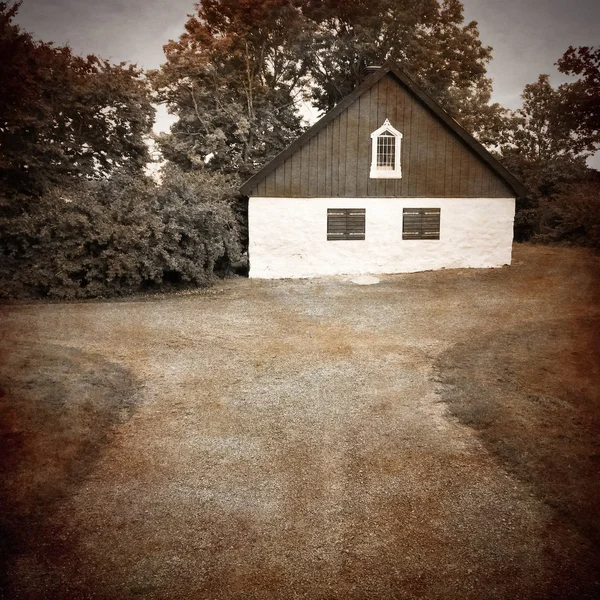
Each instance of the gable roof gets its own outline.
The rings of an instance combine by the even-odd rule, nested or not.
[[[293,154],[337,117],[366,91],[388,74],[394,76],[440,120],[475,153],[520,197],[527,196],[527,190],[515,176],[511,173],[496,159],[471,135],[401,69],[397,65],[388,62],[374,73],[370,75],[346,97],[284,150],[252,176],[241,186],[240,191],[248,196],[256,185],[282,164]]]

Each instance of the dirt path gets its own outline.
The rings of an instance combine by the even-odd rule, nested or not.
[[[122,371],[125,414],[98,425],[111,431],[97,457],[64,498],[55,502],[36,535],[10,556],[6,598],[344,598],[580,598],[590,587],[577,566],[587,546],[529,485],[516,477],[483,445],[476,432],[449,415],[433,364],[453,348],[503,336],[526,361],[528,350],[505,333],[562,319],[598,317],[598,308],[592,304],[597,260],[579,251],[517,246],[511,269],[447,271],[383,277],[379,285],[358,287],[343,278],[266,282],[235,280],[221,284],[213,293],[131,302],[3,305],[3,365],[10,395],[26,380],[17,373],[34,373],[16,359],[34,351],[54,361],[67,353],[84,353]],[[98,382],[84,392],[92,399],[116,412]],[[122,393],[109,386],[111,398]],[[594,269],[581,266],[584,257]]]

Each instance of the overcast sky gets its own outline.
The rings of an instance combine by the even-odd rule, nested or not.
[[[565,80],[553,65],[569,45],[600,45],[600,0],[463,0],[466,19],[478,21],[482,43],[493,46],[493,59],[487,70],[494,83],[494,100],[509,108],[517,108],[520,104],[520,95],[525,84],[535,81],[540,73],[549,73],[554,85]],[[17,19],[18,24],[39,38],[62,45],[68,43],[77,54],[94,53],[115,61],[130,60],[145,68],[156,68],[163,60],[162,46],[182,33],[187,14],[194,11],[194,0],[24,0]],[[600,167],[600,160],[594,160],[595,166]]]

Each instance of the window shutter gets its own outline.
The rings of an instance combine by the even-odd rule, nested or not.
[[[366,209],[356,209],[327,209],[327,240],[365,240],[365,225]]]
[[[403,208],[403,225],[402,240],[414,239],[421,240],[425,239],[440,240],[440,223],[441,209],[437,208]]]

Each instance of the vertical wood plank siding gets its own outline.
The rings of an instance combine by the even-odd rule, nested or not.
[[[365,106],[364,114],[368,116],[368,123],[365,129],[369,130],[369,138],[368,142],[364,142],[368,147],[371,152],[371,142],[370,133],[381,126],[379,124],[375,129],[371,128],[371,125],[378,122],[378,93],[380,88],[379,84],[369,90],[369,96],[368,100],[369,108],[368,114]],[[367,196],[377,196],[377,179],[369,179],[370,164],[371,156],[370,153],[366,160],[366,173],[365,177],[367,178]]]
[[[406,91],[400,82],[390,75],[386,75],[375,85],[366,91],[351,105],[255,187],[252,195],[274,197],[512,197],[514,193],[503,180],[416,98]],[[370,179],[371,145],[370,134],[381,126],[386,117],[403,135],[401,146],[401,160],[402,178],[398,180]]]
[[[357,136],[358,140],[362,140],[366,136],[370,136],[371,131],[367,131],[368,119],[365,119],[365,112],[369,107],[368,92],[358,99],[359,109],[357,129]],[[357,197],[367,196],[367,191],[368,175],[367,166],[364,161],[360,161],[357,156],[356,164],[357,168],[356,183]]]
[[[388,87],[389,77],[385,77],[378,83],[379,91],[377,101],[377,122],[382,125],[387,115],[387,103]],[[383,179],[376,179],[376,196],[386,196],[386,181]],[[370,128],[370,132],[374,131]]]
[[[339,188],[338,184],[339,180],[339,167],[340,145],[339,135],[340,127],[340,119],[336,119],[330,124],[332,128],[331,169],[331,196],[334,197],[339,195]]]
[[[357,193],[357,165],[359,160],[363,158],[361,150],[358,143],[358,132],[360,99],[348,107],[347,116],[346,163],[346,174],[344,180],[345,184],[344,189],[345,189],[344,196],[349,197]],[[320,136],[324,132],[320,132]]]

